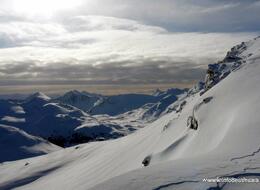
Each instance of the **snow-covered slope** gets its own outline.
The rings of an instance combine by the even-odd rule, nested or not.
[[[3,125],[0,124],[0,148],[1,152],[0,157],[0,162],[17,160],[30,157],[37,156],[49,153],[55,151],[60,150],[61,148],[57,146],[52,144],[45,140],[41,138],[30,135],[24,131],[20,129],[11,126]]]
[[[207,92],[201,96],[196,95],[193,97],[187,98],[188,104],[184,109],[179,118],[171,121],[163,130],[159,139],[151,152],[151,160],[150,167],[133,171],[121,176],[112,179],[102,184],[98,185],[92,190],[104,188],[108,190],[127,189],[259,189],[259,183],[209,183],[203,182],[204,178],[212,179],[217,177],[252,178],[259,179],[260,173],[260,121],[259,117],[260,109],[260,92],[259,88],[260,80],[260,38],[251,41],[235,47],[232,51],[236,50],[237,53],[231,53],[237,58],[232,61],[226,57],[221,64],[233,65],[231,74]],[[199,131],[185,130],[185,118],[190,115],[195,108],[195,115],[199,123]],[[209,97],[211,98],[209,102],[202,101]],[[223,75],[227,70],[219,70]],[[231,56],[229,51],[227,56]],[[237,63],[238,60],[243,63]],[[237,51],[242,49],[243,47],[243,51]]]
[[[202,178],[231,177],[237,177],[255,178],[260,176],[260,120],[259,116],[260,110],[260,38],[245,43],[245,49],[235,55],[241,59],[226,60],[220,64],[226,64],[228,69],[218,68],[220,73],[231,72],[223,77],[219,77],[219,82],[201,96],[197,93],[192,93],[185,98],[186,103],[179,112],[173,112],[166,114],[146,127],[128,136],[114,140],[90,143],[65,149],[42,156],[0,165],[0,189],[42,189],[69,190],[73,189],[82,190],[90,189],[95,190],[142,190],[152,189],[156,190],[163,189],[234,189],[259,189],[259,183],[212,183],[204,182]],[[187,129],[186,124],[187,120],[190,115],[194,115],[198,122],[198,130]],[[148,167],[143,167],[142,162],[147,156],[151,159]],[[29,165],[23,166],[26,161]],[[239,65],[236,61],[242,61]]]

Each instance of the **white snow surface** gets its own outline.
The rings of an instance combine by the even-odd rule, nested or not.
[[[25,158],[37,156],[60,150],[61,148],[41,138],[34,136],[31,135],[22,130],[15,127],[0,124],[0,149],[1,151],[0,162],[7,161],[12,161]]]
[[[62,190],[139,190],[180,189],[184,190],[195,189],[259,189],[259,183],[233,183],[221,184],[202,182],[203,178],[211,178],[228,176],[235,177],[259,178],[260,174],[260,86],[260,38],[256,39],[246,43],[246,48],[237,55],[242,58],[243,63],[225,78],[201,96],[197,93],[186,98],[186,104],[180,112],[172,112],[164,115],[160,118],[147,126],[125,137],[114,140],[84,144],[64,149],[45,155],[28,159],[4,163],[0,165],[0,189],[14,189],[31,190],[35,189]],[[198,130],[193,130],[186,127],[187,118],[192,115],[193,109],[199,125]],[[150,166],[142,167],[142,160],[148,155],[152,156]],[[207,103],[203,101],[206,97],[210,99]],[[226,64],[234,64],[230,62]]]

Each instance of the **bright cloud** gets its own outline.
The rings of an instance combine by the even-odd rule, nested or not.
[[[260,7],[258,1],[231,1],[227,3],[223,1],[200,0],[196,4],[192,1],[166,0],[161,1],[147,0],[142,1],[130,0],[122,1],[116,0],[72,1],[76,4],[63,4],[60,0],[47,1],[18,0],[1,0],[0,5],[0,84],[33,83],[55,82],[64,84],[77,82],[122,84],[131,83],[192,83],[202,77],[207,64],[220,60],[231,47],[243,41],[251,39],[259,34],[257,29],[259,20],[256,16]],[[33,13],[44,6],[48,8],[45,13],[37,14]],[[250,11],[250,14],[245,14],[245,10]],[[23,5],[18,7],[19,3]]]

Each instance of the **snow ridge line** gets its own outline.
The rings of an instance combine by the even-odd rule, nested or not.
[[[260,152],[260,146],[257,150],[250,154],[239,157],[235,157],[229,160],[232,161],[245,158],[247,157],[251,157],[256,155],[256,154]]]

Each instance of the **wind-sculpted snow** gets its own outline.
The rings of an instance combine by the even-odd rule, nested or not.
[[[222,183],[214,181],[217,177],[241,178],[240,177],[259,179],[260,167],[260,159],[259,148],[260,120],[259,116],[260,110],[260,39],[255,39],[249,42],[244,43],[246,48],[240,46],[232,50],[238,52],[235,57],[239,57],[242,59],[229,59],[217,64],[215,68],[219,72],[216,76],[217,82],[209,88],[205,90],[198,85],[167,108],[159,118],[145,127],[127,136],[118,139],[100,142],[95,142],[79,145],[38,157],[7,163],[0,165],[0,187],[13,187],[24,190],[35,189],[42,189],[69,190],[73,189],[82,190],[112,190],[183,189],[212,189],[247,189],[254,190],[259,189],[259,183]],[[195,117],[198,124],[197,131],[187,127],[187,119],[191,116]],[[138,109],[131,113],[127,112],[120,116],[124,117],[127,113],[137,118],[143,112]],[[37,176],[36,181],[20,184],[23,179],[33,179]],[[144,167],[141,163],[149,156],[149,164]],[[48,173],[44,173],[52,168],[56,168]],[[224,78],[220,76],[228,71]],[[220,64],[226,64],[225,69]],[[44,175],[38,176],[42,171]],[[93,123],[98,121],[92,120]]]

